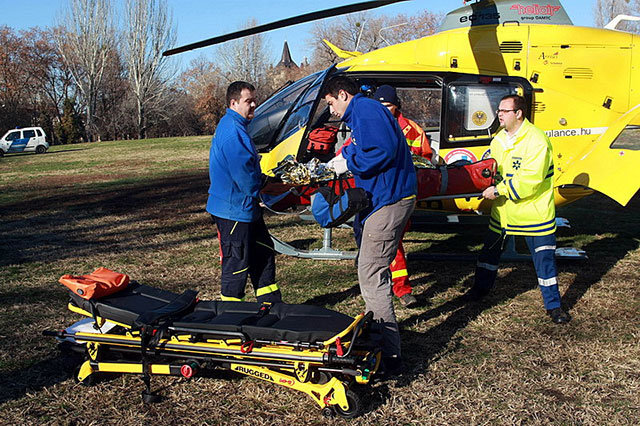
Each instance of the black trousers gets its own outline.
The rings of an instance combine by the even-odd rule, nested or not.
[[[221,288],[222,300],[231,301],[240,301],[244,300],[247,277],[251,277],[251,279],[258,302],[281,302],[281,293],[275,279],[275,253],[272,241],[262,216],[254,222],[241,222],[220,218],[212,215],[213,220],[217,227],[220,246],[222,269]]]

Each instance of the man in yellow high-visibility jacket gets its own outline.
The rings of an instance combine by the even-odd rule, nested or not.
[[[498,162],[498,170],[504,179],[499,183],[486,189],[482,194],[485,199],[494,200],[492,207],[488,233],[476,267],[475,282],[468,295],[471,299],[478,300],[487,294],[495,282],[500,256],[504,247],[504,239],[514,235],[524,236],[532,256],[545,307],[554,323],[568,323],[571,317],[563,311],[557,281],[557,272],[555,258],[556,241],[555,234],[556,226],[553,181],[554,170],[551,144],[544,132],[526,120],[526,103],[523,97],[516,95],[509,95],[502,98],[497,112],[500,123],[504,129],[496,135],[490,146],[491,157]]]

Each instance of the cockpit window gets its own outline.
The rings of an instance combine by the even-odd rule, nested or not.
[[[287,138],[298,130],[306,126],[309,118],[310,112],[314,102],[318,96],[322,81],[322,80],[315,82],[314,86],[309,89],[300,100],[288,118],[285,124],[279,134],[277,141],[278,143]]]
[[[318,78],[320,73],[316,73],[308,76],[286,87],[271,97],[257,108],[255,112],[254,117],[248,124],[248,132],[252,139],[258,150],[262,149],[270,145],[274,138],[275,132],[279,129],[283,119],[302,93]]]
[[[626,149],[636,151],[640,150],[640,125],[628,125],[623,130],[616,138],[613,142],[610,147],[612,149]]]
[[[487,142],[495,135],[499,128],[499,123],[496,110],[502,97],[511,94],[522,94],[523,90],[519,85],[511,83],[497,84],[485,84],[453,83],[448,86],[445,130],[448,141],[452,143]]]

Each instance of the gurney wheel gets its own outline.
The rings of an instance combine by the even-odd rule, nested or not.
[[[347,390],[346,395],[347,401],[349,405],[348,411],[342,410],[340,406],[338,405],[333,406],[333,407],[338,415],[345,418],[353,418],[357,416],[360,412],[360,399],[356,393],[351,390]]]
[[[329,407],[324,407],[322,410],[322,416],[325,418],[329,419],[335,417],[335,412],[333,408]]]

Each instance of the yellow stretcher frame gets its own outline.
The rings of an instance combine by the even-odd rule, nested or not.
[[[328,417],[337,414],[345,418],[355,417],[360,411],[359,397],[349,387],[354,383],[367,385],[380,366],[380,351],[352,350],[351,346],[357,336],[362,333],[361,328],[368,316],[363,313],[356,316],[349,326],[336,335],[315,347],[295,347],[277,342],[253,342],[250,347],[241,338],[209,338],[194,342],[190,333],[174,334],[158,340],[153,346],[148,347],[147,351],[164,357],[186,360],[178,363],[162,362],[149,362],[146,369],[150,375],[164,375],[185,376],[181,369],[188,364],[194,371],[200,368],[199,357],[203,362],[212,361],[232,371],[305,393],[322,409],[322,414]],[[57,336],[73,339],[77,344],[85,346],[86,360],[77,368],[76,377],[78,382],[90,384],[98,373],[144,374],[143,360],[127,361],[102,360],[103,355],[109,349],[118,348],[133,352],[141,351],[142,341],[141,333],[127,325],[94,315],[72,303],[68,303],[68,310],[93,319],[98,326],[98,332],[78,332]],[[324,376],[314,374],[337,368],[325,368],[330,357],[335,356],[329,352],[329,347],[340,345],[341,350],[362,360],[355,368],[343,368],[350,374],[342,374],[338,371],[331,371]],[[99,328],[108,321],[124,329],[124,334],[100,333]]]

